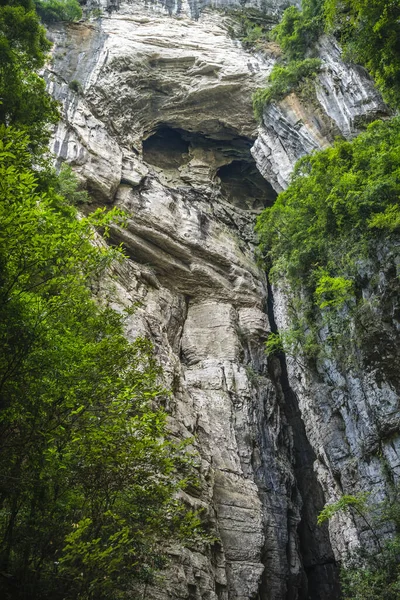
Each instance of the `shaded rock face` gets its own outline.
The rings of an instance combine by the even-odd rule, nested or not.
[[[263,347],[269,332],[285,325],[285,295],[276,291],[275,306],[271,289],[254,256],[254,221],[261,208],[271,204],[286,183],[297,157],[331,142],[332,131],[353,132],[357,115],[385,110],[367,79],[357,79],[358,94],[371,94],[372,102],[354,101],[350,119],[338,118],[338,98],[320,100],[317,123],[311,110],[293,96],[266,111],[263,125],[258,132],[252,115],[251,93],[264,82],[276,58],[250,54],[228,36],[221,13],[198,9],[209,2],[136,2],[120,4],[99,20],[50,29],[54,56],[45,76],[52,94],[62,102],[63,117],[54,136],[53,147],[59,162],[68,161],[89,189],[95,205],[107,203],[122,207],[130,214],[126,228],[112,231],[112,241],[124,244],[128,257],[104,282],[104,291],[119,309],[140,303],[127,324],[127,336],[145,335],[152,340],[172,393],[168,405],[171,433],[182,438],[194,436],[200,462],[201,489],[187,490],[187,501],[196,508],[203,508],[206,522],[218,540],[209,548],[170,548],[172,563],[159,585],[134,591],[144,599],[235,600],[333,600],[338,598],[336,558],[343,548],[338,529],[316,528],[316,518],[332,488],[332,475],[322,470],[320,456],[324,443],[323,420],[316,421],[313,412],[322,389],[309,388],[290,361],[266,358]],[[354,75],[326,50],[329,60],[346,74],[350,91]],[[285,3],[270,0],[271,7],[279,13]],[[355,525],[348,522],[353,540],[358,536]],[[301,414],[296,393],[300,395]]]
[[[397,249],[383,245],[376,247],[376,259],[359,267],[362,278],[363,312],[351,326],[357,340],[357,347],[349,342],[348,356],[344,360],[329,347],[328,332],[320,331],[321,344],[327,346],[333,358],[311,365],[304,359],[287,358],[287,373],[291,388],[297,399],[308,440],[314,452],[314,470],[328,502],[336,501],[343,493],[370,492],[372,502],[378,503],[387,498],[400,476],[400,442],[399,381],[395,365],[399,365],[399,258]],[[318,42],[322,68],[315,85],[315,96],[305,99],[292,94],[277,105],[270,105],[265,110],[258,137],[251,151],[259,169],[278,192],[286,188],[296,160],[316,149],[327,147],[337,134],[350,139],[374,119],[388,117],[390,113],[363,69],[359,66],[343,64],[337,44],[330,38],[324,37]],[[372,545],[376,542],[363,522],[340,513],[329,523],[331,544],[338,560],[361,544]],[[277,331],[290,329],[290,306],[293,302],[292,291],[282,282],[273,289],[274,314]]]
[[[347,355],[332,349],[325,330],[320,332],[321,343],[330,357],[320,361],[312,368],[303,360],[288,359],[288,372],[292,387],[296,394],[305,424],[307,437],[315,451],[314,470],[326,493],[326,501],[335,501],[344,493],[370,492],[370,502],[379,503],[392,495],[394,484],[398,484],[400,479],[400,421],[399,402],[400,390],[398,372],[400,339],[399,310],[398,252],[393,248],[383,246],[377,249],[376,260],[364,266],[363,307],[351,324],[356,342],[349,339]],[[370,529],[354,517],[338,514],[329,524],[331,541],[337,557],[344,556],[348,550],[354,550],[360,543],[368,547],[377,544]],[[290,291],[280,286],[274,290],[275,311],[278,327],[283,330],[290,327],[289,314]],[[392,529],[388,524],[379,532],[382,537]]]

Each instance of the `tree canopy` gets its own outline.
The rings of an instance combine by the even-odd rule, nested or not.
[[[38,15],[44,23],[52,23],[61,21],[65,21],[69,22],[76,21],[82,18],[82,10],[78,0],[35,0],[35,4]]]
[[[46,37],[45,29],[41,25],[32,0],[15,0],[0,3],[0,123],[17,126],[29,132],[31,146],[35,148],[35,152],[45,148],[49,138],[50,126],[56,122],[58,117],[57,104],[45,90],[45,81],[37,75],[36,70],[43,66],[50,45]]]
[[[337,141],[334,146],[301,159],[297,164],[292,181],[288,189],[280,194],[275,204],[263,212],[258,221],[257,229],[261,237],[261,243],[272,263],[282,266],[293,285],[308,285],[313,294],[327,277],[352,277],[355,261],[368,253],[368,240],[374,241],[383,229],[387,237],[400,228],[400,213],[398,201],[400,193],[400,120],[398,117],[385,122],[375,122],[368,127],[367,131],[351,141]],[[320,296],[325,295],[321,289]]]
[[[161,386],[162,376],[149,341],[141,338],[129,343],[124,334],[125,314],[112,310],[106,298],[94,298],[93,290],[114,261],[125,259],[120,248],[111,248],[104,243],[110,224],[123,219],[119,211],[100,209],[86,216],[78,214],[76,206],[88,198],[68,167],[56,175],[46,157],[49,133],[57,118],[57,106],[45,90],[45,83],[34,71],[43,65],[49,44],[31,1],[13,1],[0,3],[0,450],[0,596],[8,600],[117,600],[136,580],[148,582],[165,563],[165,550],[169,540],[196,538],[200,519],[181,501],[179,492],[193,477],[192,459],[184,443],[169,438],[163,404],[166,393]]]

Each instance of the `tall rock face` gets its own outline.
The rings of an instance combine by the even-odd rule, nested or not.
[[[351,136],[361,122],[385,113],[385,107],[364,72],[342,65],[337,48],[328,40],[321,41],[321,55],[327,67],[321,73],[314,106],[305,106],[294,95],[267,111],[259,131],[252,115],[251,94],[263,82],[274,64],[274,54],[255,55],[245,51],[239,42],[229,37],[224,15],[208,8],[239,4],[234,1],[140,1],[105,4],[102,18],[50,29],[54,55],[46,73],[49,89],[62,103],[62,118],[52,143],[59,162],[68,161],[89,189],[94,205],[111,204],[124,208],[130,216],[125,229],[113,229],[112,240],[125,246],[127,257],[104,282],[104,290],[118,309],[138,306],[127,324],[127,336],[145,335],[152,340],[171,393],[168,404],[171,433],[182,438],[194,437],[202,486],[187,491],[187,503],[203,510],[204,520],[217,541],[202,547],[170,547],[171,567],[156,585],[133,593],[146,599],[231,600],[333,600],[338,598],[336,561],[345,547],[338,533],[343,523],[330,528],[316,526],[316,515],[337,491],[337,469],[351,472],[356,441],[354,428],[352,445],[341,447],[345,429],[353,422],[352,394],[358,390],[356,380],[340,400],[317,376],[312,380],[289,361],[265,358],[264,343],[270,331],[285,326],[287,296],[279,289],[273,293],[255,257],[254,221],[261,209],[273,203],[277,192],[285,187],[296,159],[313,149],[329,144],[337,131]],[[248,2],[276,15],[287,5],[286,1]],[[351,544],[358,540],[357,524],[347,523]],[[377,403],[387,389],[371,383]],[[348,405],[347,421],[343,421],[337,402]],[[393,408],[393,396],[386,396],[388,415]],[[371,481],[365,474],[361,487]],[[357,392],[362,403],[366,391]],[[369,474],[377,473],[373,463]]]

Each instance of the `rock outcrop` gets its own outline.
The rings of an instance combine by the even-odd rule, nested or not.
[[[262,348],[269,332],[285,325],[285,296],[276,291],[275,312],[270,287],[254,256],[255,239],[253,231],[255,217],[285,186],[298,156],[329,143],[337,131],[350,136],[362,119],[383,113],[385,108],[364,73],[341,64],[337,49],[327,40],[321,42],[321,54],[327,66],[321,74],[316,96],[320,118],[293,96],[267,110],[259,133],[253,117],[250,94],[264,82],[274,63],[274,56],[251,54],[229,36],[221,13],[202,8],[241,4],[237,2],[162,0],[158,2],[137,1],[104,8],[103,18],[50,29],[54,57],[46,73],[49,90],[63,105],[63,118],[54,136],[53,147],[59,162],[68,161],[86,184],[95,205],[107,203],[121,206],[130,214],[126,228],[113,230],[113,240],[124,245],[128,258],[103,285],[117,307],[139,305],[126,327],[129,337],[145,334],[152,340],[172,393],[168,408],[173,436],[193,437],[200,458],[201,490],[188,490],[188,502],[204,511],[205,519],[218,540],[209,548],[171,548],[172,566],[158,585],[141,591],[143,599],[238,600],[333,599],[338,597],[335,557],[339,559],[343,546],[335,528],[316,527],[316,516],[331,495],[336,469],[351,470],[352,445],[342,446],[345,426],[336,405],[347,406],[349,420],[355,409],[348,399],[358,385],[354,380],[347,394],[334,396],[321,384],[313,384],[289,362],[267,359]],[[249,3],[278,14],[287,3],[272,0]],[[372,384],[377,404],[385,393]],[[357,528],[349,523],[350,539],[357,540]],[[386,396],[389,414],[393,407],[392,396]],[[329,466],[321,459],[328,454]]]
[[[340,56],[340,50],[333,38],[324,35],[319,42],[317,48],[321,62],[321,71],[317,78],[314,89],[309,90],[307,98],[300,98],[293,92],[277,105],[273,104],[266,107],[258,137],[252,150],[258,168],[265,178],[270,181],[276,191],[281,191],[287,187],[294,165],[299,158],[316,150],[326,147],[331,144],[336,136],[343,136],[349,138],[357,134],[369,122],[388,115],[388,110],[365,70],[358,65],[344,64]]]

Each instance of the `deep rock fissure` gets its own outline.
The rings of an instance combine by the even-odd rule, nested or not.
[[[328,527],[326,523],[321,526],[317,526],[317,516],[324,506],[325,502],[324,494],[313,468],[316,457],[307,436],[301,414],[297,397],[290,385],[285,353],[270,357],[270,365],[271,377],[283,397],[283,406],[287,421],[293,433],[294,471],[297,487],[301,500],[301,516],[297,531],[300,546],[299,551],[303,565],[303,576],[300,582],[289,579],[287,594],[287,600],[337,600],[340,596],[339,573],[339,566],[335,560],[329,537]],[[267,275],[267,311],[272,333],[279,333],[275,317],[273,289]],[[272,368],[271,362],[279,362],[279,370]],[[275,378],[278,371],[279,376]]]
[[[307,438],[296,395],[290,387],[285,356],[269,359],[276,363],[269,374],[281,403],[288,427],[292,431],[295,481],[292,491],[292,509],[289,504],[286,511],[288,541],[286,545],[286,557],[287,571],[285,580],[279,583],[280,575],[274,576],[271,570],[275,553],[280,551],[281,543],[274,539],[273,524],[267,525],[268,533],[263,559],[265,570],[259,592],[259,600],[271,600],[271,577],[275,577],[275,589],[283,589],[286,600],[336,600],[339,596],[338,572],[330,542],[327,527],[317,527],[317,516],[324,506],[325,499],[320,485],[313,470],[315,455]],[[213,185],[217,187],[221,198],[232,206],[233,210],[238,209],[258,213],[265,205],[271,205],[276,198],[276,194],[270,185],[259,173],[250,152],[251,140],[222,134],[220,139],[171,127],[163,124],[143,142],[143,159],[163,178],[170,177],[171,186],[190,184],[188,188],[198,185],[197,177],[208,180],[208,190]],[[281,510],[280,499],[276,496],[276,473],[271,474],[271,484],[268,483],[271,446],[267,431],[260,431],[261,440],[260,449],[265,451],[265,455],[260,457],[261,472],[257,479],[265,514]],[[273,290],[268,281],[268,297],[266,310],[272,332],[278,332],[274,311]],[[297,553],[301,556],[302,568],[292,572],[291,567]],[[190,180],[190,169],[196,173],[194,180]],[[186,364],[185,357],[181,354],[181,363]],[[204,173],[197,176],[202,168]],[[201,196],[205,193],[198,189]],[[249,364],[253,364],[252,356]]]

